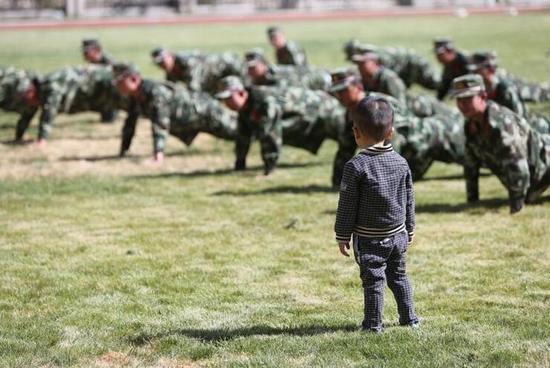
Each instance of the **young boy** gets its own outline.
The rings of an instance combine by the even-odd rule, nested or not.
[[[360,268],[360,275],[364,292],[364,319],[362,323],[362,330],[378,333],[382,331],[382,319],[385,278],[397,302],[400,324],[417,328],[419,321],[414,311],[412,296],[412,289],[405,271],[405,254],[414,234],[415,219],[414,198],[411,173],[406,160],[394,151],[390,142],[393,129],[393,110],[385,99],[378,97],[364,97],[351,112],[355,140],[361,151],[345,165],[341,186],[335,228],[336,237],[341,253],[348,256],[350,237],[354,234],[354,253]]]

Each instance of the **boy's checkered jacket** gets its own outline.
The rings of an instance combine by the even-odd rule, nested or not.
[[[359,152],[355,157],[346,163],[341,184],[339,200],[335,225],[336,241],[341,242],[348,242],[353,232],[358,236],[374,238],[390,236],[406,229],[410,240],[414,234],[415,220],[415,207],[411,173],[406,160],[394,151],[391,144],[380,146],[372,146]]]

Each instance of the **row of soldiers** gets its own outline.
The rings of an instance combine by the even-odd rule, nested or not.
[[[269,174],[275,167],[284,143],[316,153],[325,139],[332,139],[338,142],[332,177],[333,186],[339,186],[343,166],[356,152],[349,112],[365,94],[380,94],[390,101],[395,111],[394,146],[408,161],[415,179],[421,178],[433,161],[454,162],[467,166],[470,161],[464,117],[459,111],[440,101],[452,90],[452,81],[473,70],[482,76],[483,95],[510,109],[536,134],[548,133],[549,122],[545,117],[529,114],[522,103],[546,101],[549,95],[547,86],[524,82],[497,69],[495,53],[479,52],[468,57],[456,50],[450,39],[435,39],[434,51],[444,67],[439,76],[428,61],[411,50],[400,48],[380,48],[352,40],[344,46],[346,59],[354,63],[356,68],[345,68],[332,72],[309,66],[302,49],[292,42],[287,42],[280,28],[274,27],[268,30],[269,39],[275,47],[278,65],[269,64],[261,50],[253,49],[245,54],[244,61],[233,53],[206,54],[195,51],[174,53],[162,48],[153,49],[151,56],[154,62],[165,71],[168,82],[155,81],[143,77],[131,63],[116,63],[102,50],[97,40],[83,40],[83,53],[86,60],[103,66],[67,67],[42,77],[35,73],[7,68],[0,70],[0,108],[21,113],[16,130],[16,140],[21,140],[34,114],[41,109],[37,144],[44,146],[56,114],[89,111],[100,112],[103,120],[111,120],[117,110],[126,110],[127,114],[123,129],[120,155],[129,150],[139,115],[148,118],[152,123],[154,159],[162,163],[166,137],[169,133],[189,145],[198,133],[203,132],[236,142],[235,170],[245,169],[248,150],[253,139],[259,139],[265,174]],[[437,96],[414,94],[406,89],[414,83],[437,91]],[[540,151],[538,168],[540,173],[550,159]],[[527,196],[527,188],[545,187],[541,176],[535,185],[524,186],[521,190]],[[470,201],[476,199],[474,184],[468,184]],[[509,189],[511,182],[509,173],[499,177]],[[496,165],[487,163],[487,156],[479,162],[496,172]],[[523,168],[522,175],[534,166],[530,163]]]

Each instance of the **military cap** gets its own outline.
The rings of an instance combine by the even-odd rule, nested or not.
[[[493,51],[481,50],[483,51],[478,51],[471,55],[470,65],[469,63],[468,68],[471,71],[475,71],[483,67],[497,67],[496,57],[496,53]]]
[[[161,63],[163,60],[167,52],[167,50],[161,47],[157,47],[151,51],[151,57],[153,58],[153,62],[157,64]]]
[[[477,74],[468,74],[455,78],[453,81],[451,93],[453,97],[458,98],[474,96],[479,94],[485,91],[485,88],[483,80],[481,76]]]
[[[82,49],[85,50],[89,48],[97,48],[101,49],[101,47],[98,40],[92,38],[82,39]]]
[[[350,61],[352,56],[353,56],[360,47],[361,45],[360,41],[356,39],[352,39],[350,40],[344,44],[344,46],[343,50],[346,55],[346,60]]]
[[[355,52],[351,57],[351,61],[355,63],[360,63],[365,61],[374,59],[377,60],[379,59],[379,54],[377,49],[374,45],[370,45],[364,44],[358,47]]]
[[[245,64],[248,66],[253,66],[260,62],[264,63],[268,63],[267,62],[264,55],[263,49],[259,48],[255,48],[250,50],[245,53]]]
[[[434,39],[433,43],[434,45],[434,50],[436,54],[440,54],[446,51],[453,50],[454,50],[454,45],[452,39],[451,39],[447,37],[441,37]]]
[[[240,78],[235,76],[227,76],[221,80],[218,84],[218,91],[215,95],[215,98],[220,99],[225,99],[231,96],[234,91],[240,91],[244,90],[244,86]]]
[[[267,29],[267,33],[269,37],[273,37],[276,34],[282,32],[282,29],[280,27],[276,26],[272,26]]]
[[[334,93],[342,90],[353,83],[358,82],[359,80],[358,76],[353,73],[350,69],[342,68],[331,73],[331,85],[329,89],[329,93]]]
[[[118,62],[119,63],[115,63],[112,67],[113,73],[113,77],[115,80],[127,76],[137,74],[139,74],[139,71],[134,63]]]

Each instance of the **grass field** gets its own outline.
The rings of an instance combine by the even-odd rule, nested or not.
[[[482,176],[480,205],[467,206],[460,166],[437,164],[430,169],[427,179],[416,183],[418,236],[409,252],[408,267],[422,324],[420,331],[398,327],[396,308],[391,294],[387,293],[384,334],[375,337],[357,331],[362,315],[362,294],[356,263],[339,255],[332,233],[337,196],[328,186],[335,144],[327,141],[317,157],[285,146],[280,168],[268,179],[257,179],[261,167],[257,145],[249,155],[253,169],[243,173],[232,173],[232,144],[201,136],[189,149],[174,139],[169,139],[165,165],[159,169],[146,164],[151,152],[150,123],[142,121],[129,158],[117,159],[121,124],[101,125],[94,114],[59,117],[46,152],[37,152],[30,146],[0,145],[0,367],[150,367],[255,366],[286,367],[550,367],[550,193],[512,218],[509,214],[505,190],[493,176]],[[498,51],[502,66],[531,80],[550,80],[549,13],[519,17],[407,18],[333,22],[283,23],[289,37],[303,44],[315,64],[331,67],[343,66],[341,45],[352,37],[378,44],[409,46],[430,57],[430,40],[437,35],[452,35],[464,49],[492,48]],[[146,76],[161,77],[148,58],[150,49],[160,44],[175,49],[198,48],[211,51],[233,50],[237,52],[266,43],[263,24],[175,26],[0,32],[0,63],[49,71],[63,65],[80,63],[80,39],[97,35],[116,59],[135,60]],[[7,141],[14,135],[15,114],[0,114],[0,141]],[[550,113],[549,105],[535,108]]]

